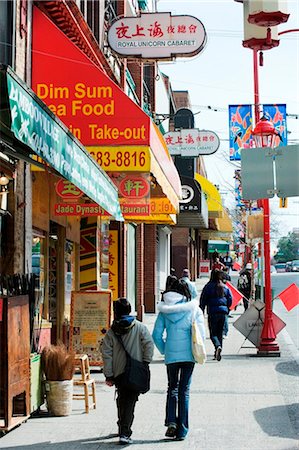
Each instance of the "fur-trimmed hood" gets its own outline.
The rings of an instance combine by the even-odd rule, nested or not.
[[[185,297],[178,293],[169,291],[163,294],[163,301],[159,302],[157,306],[158,311],[164,314],[177,316],[173,317],[174,321],[178,321],[177,313],[186,313],[194,311],[199,305],[197,300],[186,301]],[[168,316],[169,320],[172,318]]]

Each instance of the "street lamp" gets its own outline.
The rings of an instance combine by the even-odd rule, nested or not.
[[[270,232],[270,216],[269,199],[263,199],[262,204],[264,212],[263,216],[264,234],[264,250],[265,272],[265,312],[264,323],[261,335],[261,340],[258,349],[258,355],[263,356],[280,356],[279,346],[276,341],[276,335],[273,322],[272,305],[271,280]],[[263,116],[256,124],[255,128],[252,132],[256,147],[270,148],[274,148],[275,144],[276,138],[279,135],[272,122],[269,121]]]

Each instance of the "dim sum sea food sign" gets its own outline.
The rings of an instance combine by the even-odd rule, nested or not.
[[[138,17],[126,17],[116,20],[112,25],[108,31],[108,42],[111,49],[120,56],[129,57],[139,57],[143,59],[172,59],[178,57],[191,57],[197,55],[204,49],[207,39],[206,32],[204,26],[200,20],[192,16],[186,15],[171,16],[170,12],[164,13],[150,13],[142,14]]]

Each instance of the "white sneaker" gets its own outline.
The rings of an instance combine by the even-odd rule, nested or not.
[[[119,444],[126,445],[132,444],[133,442],[133,441],[130,437],[124,436],[120,436],[119,440]]]

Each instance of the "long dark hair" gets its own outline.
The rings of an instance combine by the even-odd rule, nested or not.
[[[220,270],[216,269],[211,272],[211,277],[210,281],[216,283],[216,292],[219,297],[223,297],[224,295],[224,285],[222,279],[222,274]]]
[[[169,292],[176,292],[186,297],[187,301],[190,301],[191,299],[191,295],[190,290],[187,283],[184,280],[174,279],[170,286],[166,290],[164,293]]]

